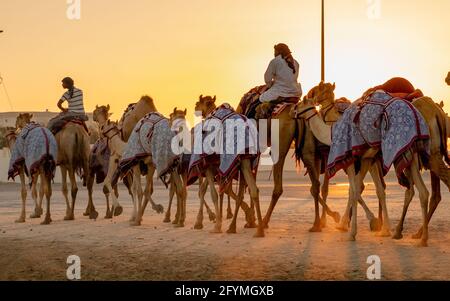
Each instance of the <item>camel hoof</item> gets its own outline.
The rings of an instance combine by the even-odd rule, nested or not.
[[[228,213],[227,211],[227,218],[228,220],[233,218],[233,213],[229,211]]]
[[[26,218],[22,217],[16,220],[15,219],[15,223],[25,223],[25,219]]]
[[[382,226],[382,225],[379,219],[378,218],[374,218],[370,220],[370,230],[373,232],[377,232],[381,230]]]
[[[137,227],[141,226],[141,221],[139,221],[133,220],[135,221],[130,221],[130,226]]]
[[[180,220],[176,219],[171,223],[174,225],[178,224],[180,222],[178,221]]]
[[[312,233],[317,233],[322,232],[321,226],[314,226],[308,231]]]
[[[157,204],[153,206],[152,205],[152,209],[158,213],[159,214],[165,213],[164,212],[164,207],[162,205],[158,204]]]
[[[209,219],[211,222],[215,222],[216,221],[216,217],[215,213],[211,212],[209,214]]]
[[[114,210],[114,215],[115,217],[120,216],[123,212],[123,207],[119,205],[120,206],[115,207]]]
[[[65,221],[73,221],[75,219],[73,215],[72,214],[70,215],[66,215],[64,218]]]
[[[90,216],[90,212],[89,211],[85,211],[83,214],[83,216]]]
[[[163,219],[163,223],[170,223],[171,221],[170,217],[166,216],[164,220]]]
[[[401,240],[403,237],[402,233],[398,232],[397,232],[391,237],[396,240]]]
[[[421,241],[418,245],[418,247],[428,247],[428,244],[426,240],[421,240]]]
[[[385,230],[387,231],[382,231],[376,234],[377,237],[391,237],[391,234],[389,230]]]
[[[105,215],[104,219],[112,219],[113,215],[111,211],[107,211],[106,215]]]
[[[419,232],[415,233],[417,234],[412,235],[412,238],[415,239],[421,239],[422,237],[422,232],[420,229]]]
[[[255,234],[254,233],[254,238],[260,238],[265,237],[264,230],[260,227],[258,227],[258,228]]]
[[[236,228],[237,227],[230,227],[227,231],[228,234],[236,234],[237,233]]]
[[[36,219],[41,217],[41,215],[37,215],[36,213],[32,213],[32,215],[31,213],[29,217],[32,219]]]
[[[203,224],[201,223],[197,223],[194,225],[194,229],[197,230],[202,230],[203,228]]]
[[[337,228],[336,229],[340,231],[341,232],[348,232],[348,227],[340,225],[335,227]]]
[[[356,241],[356,235],[350,235],[348,239],[348,241]]]
[[[176,229],[177,228],[183,228],[185,226],[183,222],[179,222],[181,223],[178,223],[174,225]]]
[[[209,232],[213,234],[218,234],[222,233],[222,230],[219,228],[215,228]]]
[[[46,217],[42,223],[41,221],[41,225],[49,225],[52,221],[53,220],[49,217]]]
[[[257,227],[256,223],[254,222],[249,222],[245,224],[244,228],[251,229],[253,229]]]
[[[99,214],[98,213],[96,210],[94,210],[90,212],[89,218],[92,220],[96,220]]]
[[[339,223],[341,219],[340,213],[338,212],[334,212],[333,214],[333,218],[335,222],[335,223]]]

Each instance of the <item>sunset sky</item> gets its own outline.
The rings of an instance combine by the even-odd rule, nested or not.
[[[200,94],[217,95],[219,101],[236,105],[243,94],[252,87],[263,83],[263,75],[268,63],[273,58],[273,45],[279,42],[287,43],[301,66],[300,81],[305,92],[320,81],[320,0],[126,0],[81,0],[81,20],[69,20],[66,15],[67,0],[0,0],[0,30],[5,30],[0,35],[0,71],[5,81],[13,106],[9,106],[4,90],[0,86],[0,111],[57,110],[56,104],[63,92],[59,81],[65,76],[74,77],[77,87],[84,89],[86,111],[92,111],[96,104],[109,104],[118,119],[128,103],[136,101],[144,94],[152,95],[158,109],[166,115],[175,107],[186,108],[192,113],[194,103]],[[367,0],[327,0],[327,67],[326,80],[337,83],[337,95],[355,99],[365,90],[394,76],[404,76],[436,101],[445,100],[450,108],[450,87],[443,82],[450,68],[450,0],[382,0],[380,19],[369,18]]]

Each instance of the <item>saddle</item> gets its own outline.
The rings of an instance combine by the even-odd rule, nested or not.
[[[75,117],[67,118],[69,117],[64,118],[59,119],[52,120],[48,127],[51,132],[55,135],[61,131],[63,129],[70,123],[76,124],[82,126],[86,132],[87,133],[89,134],[89,130],[86,124],[85,120],[84,120],[80,117]]]
[[[287,107],[293,104],[295,105],[300,101],[300,97],[293,97],[287,98],[281,97],[276,100],[268,103],[260,103],[258,99],[258,104],[255,109],[255,114],[254,118],[258,120],[261,119],[269,119],[277,116],[283,112]]]

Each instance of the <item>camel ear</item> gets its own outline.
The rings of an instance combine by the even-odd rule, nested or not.
[[[335,82],[334,82],[332,87],[334,92],[334,89],[335,91],[336,86]]]
[[[177,107],[175,107],[173,111],[173,114],[175,114],[177,110]]]
[[[441,108],[444,108],[444,103],[442,100],[439,105]]]
[[[199,96],[199,97],[200,102],[203,98],[203,94]]]
[[[187,109],[184,110],[184,115],[187,115]]]
[[[213,102],[215,102],[217,98],[216,99],[216,94],[213,98]]]
[[[96,105],[96,109],[99,109],[98,105]]]
[[[108,104],[106,108],[108,112],[110,109],[110,105]]]

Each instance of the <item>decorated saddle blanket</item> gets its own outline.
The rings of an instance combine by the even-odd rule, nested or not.
[[[19,173],[24,163],[29,176],[32,176],[38,172],[40,167],[44,165],[45,169],[53,174],[56,168],[57,152],[57,143],[55,138],[49,130],[36,123],[33,122],[26,125],[18,135],[14,146],[11,152],[8,174],[8,179],[12,178],[13,180]]]
[[[344,113],[340,120],[332,126],[332,143],[329,154],[327,170],[330,177],[334,176],[339,170],[347,167],[354,162],[355,157],[362,156],[370,147],[381,150],[384,175],[388,172],[391,166],[395,163],[397,175],[401,184],[407,186],[403,172],[411,163],[412,157],[408,152],[412,150],[418,152],[425,161],[429,153],[429,130],[423,117],[409,101],[394,97],[384,91],[378,90],[358,103],[352,104]]]
[[[255,118],[262,119],[275,118],[278,116],[293,104],[299,103],[299,98],[280,98],[279,100],[269,103],[265,103],[263,108],[260,107],[262,103],[258,100],[266,88],[266,84],[261,86],[258,86],[252,89],[243,96],[241,100],[239,105],[241,109],[242,114],[249,118]],[[259,114],[256,113],[258,106],[259,108]]]
[[[148,114],[138,122],[134,129],[126,146],[119,165],[120,175],[125,175],[131,168],[137,164],[143,159],[150,157],[159,177],[166,186],[168,184],[167,177],[179,163],[180,156],[173,153],[171,145],[174,134],[171,129],[168,119],[156,111]]]
[[[64,112],[53,118],[48,122],[47,128],[55,135],[63,129],[64,129],[67,124],[72,123],[77,124],[83,127],[86,132],[89,133],[89,130],[85,122],[89,119],[86,115],[82,114],[68,112]]]
[[[258,135],[255,122],[248,119],[243,115],[236,113],[232,107],[228,104],[223,104],[214,110],[203,122],[198,124],[194,129],[194,144],[189,166],[189,175],[188,184],[193,184],[199,175],[204,176],[207,168],[212,166],[217,168],[218,173],[217,178],[222,191],[232,180],[238,176],[238,172],[241,160],[246,158],[251,159],[253,170],[256,171],[259,156],[258,149]]]
[[[103,183],[108,173],[110,156],[111,156],[111,152],[108,146],[107,139],[105,138],[99,138],[96,142],[92,148],[90,153],[89,160],[89,168],[92,176],[94,176],[97,184]]]

